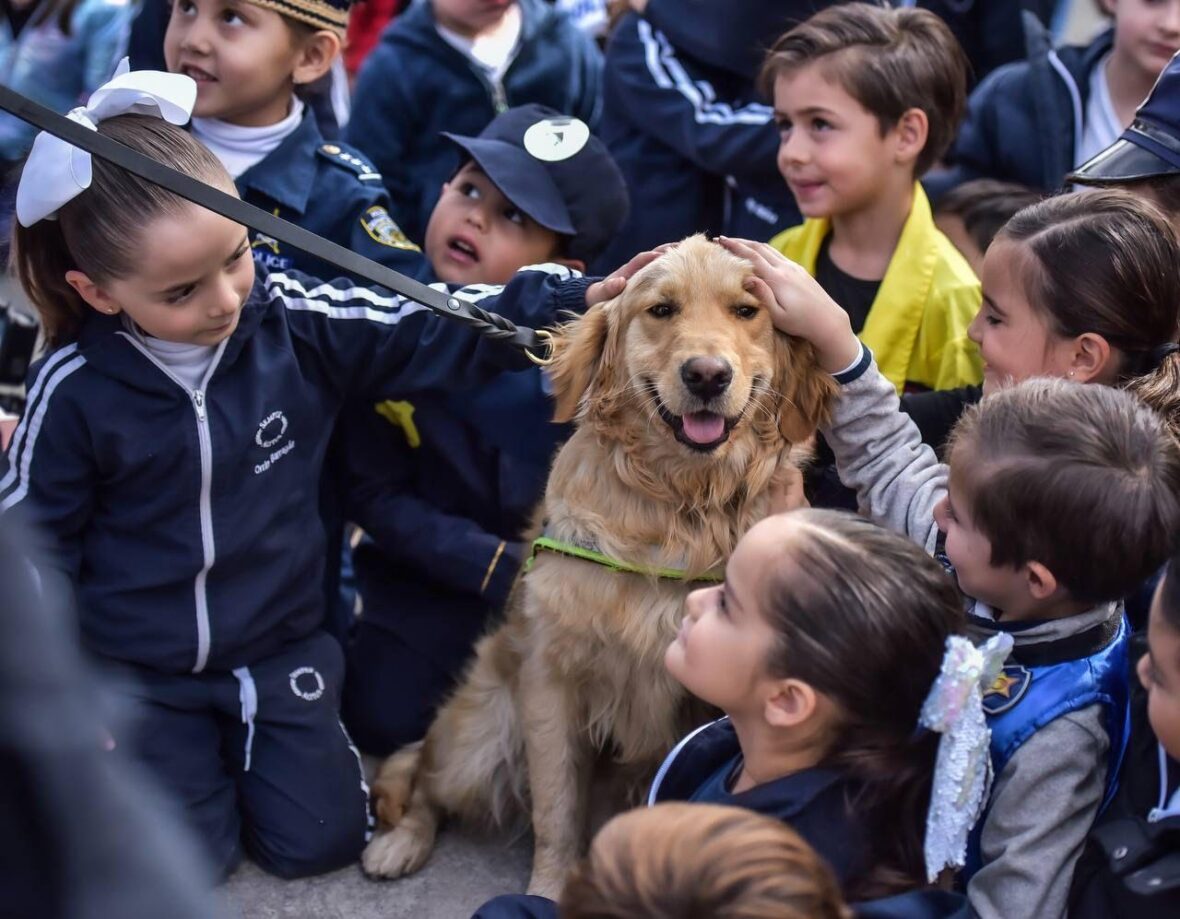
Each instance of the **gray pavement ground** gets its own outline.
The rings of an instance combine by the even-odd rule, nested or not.
[[[356,866],[314,879],[284,881],[268,876],[253,864],[245,864],[230,878],[221,891],[227,914],[250,919],[467,919],[484,902],[497,894],[523,891],[527,882],[531,849],[528,840],[492,839],[470,835],[454,827],[442,832],[438,846],[426,866],[416,875],[395,881],[371,881]]]
[[[365,876],[358,865],[319,877],[299,880],[282,880],[266,874],[253,863],[244,863],[219,891],[225,915],[245,919],[468,919],[477,907],[498,894],[523,892],[527,884],[531,858],[531,839],[477,835],[454,825],[443,828],[431,859],[416,875],[394,881],[373,881]],[[380,762],[375,757],[363,756],[366,777],[371,779]]]

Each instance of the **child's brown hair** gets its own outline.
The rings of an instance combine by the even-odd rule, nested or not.
[[[991,179],[977,179],[959,185],[940,198],[934,208],[935,219],[944,215],[959,217],[967,233],[982,254],[986,251],[995,237],[1013,216],[1023,209],[1040,201],[1044,197],[1040,191],[1019,184]]]
[[[795,831],[775,819],[741,808],[702,804],[667,803],[622,814],[607,823],[594,839],[589,853],[569,878],[559,905],[559,919],[684,919],[698,916],[713,919],[851,919],[831,870]]]
[[[176,215],[189,205],[182,198],[94,156],[91,185],[62,207],[54,219],[42,219],[28,228],[16,223],[13,239],[12,260],[21,285],[38,312],[48,344],[53,347],[76,337],[90,308],[64,278],[68,271],[78,269],[96,281],[125,277],[135,269],[144,228],[157,217]],[[133,149],[205,183],[232,190],[232,182],[219,160],[183,129],[151,115],[123,115],[101,121],[97,131]]]
[[[1175,434],[1180,434],[1180,352],[1166,347],[1177,340],[1180,302],[1180,246],[1170,223],[1155,206],[1122,190],[1104,189],[1054,197],[1020,211],[1001,230],[996,239],[1020,243],[1025,253],[1022,279],[1029,305],[1045,319],[1051,331],[1059,337],[1074,338],[1088,332],[1099,334],[1121,354],[1118,383],[1162,415]]]
[[[967,411],[953,433],[949,448],[952,482],[962,485],[970,523],[991,542],[991,565],[1017,567],[1033,560],[1045,566],[1074,600],[1090,604],[1115,601],[1129,594],[1168,559],[1180,522],[1180,447],[1161,418],[1132,394],[1113,387],[1054,379],[1035,379],[998,391]]]
[[[820,60],[826,77],[839,85],[878,119],[883,134],[897,125],[905,111],[916,108],[927,114],[928,138],[915,163],[915,177],[926,173],[949,148],[966,107],[968,64],[965,53],[945,23],[935,14],[917,8],[891,9],[866,3],[842,3],[821,11],[780,37],[771,49],[761,71],[760,85],[768,97],[772,96],[776,78]]]

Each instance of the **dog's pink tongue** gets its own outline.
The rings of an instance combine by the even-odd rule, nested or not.
[[[686,437],[693,442],[701,444],[709,444],[721,438],[724,433],[724,418],[720,415],[709,412],[697,412],[684,415],[682,419],[683,431]]]

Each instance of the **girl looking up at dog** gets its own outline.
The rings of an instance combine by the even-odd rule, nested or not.
[[[44,134],[36,139],[17,192],[16,263],[22,285],[39,311],[52,349],[31,375],[27,414],[13,437],[0,487],[0,512],[18,508],[53,541],[55,559],[76,590],[82,636],[88,651],[119,679],[140,731],[115,738],[143,761],[185,809],[221,872],[232,870],[243,843],[262,868],[282,876],[306,876],[355,861],[369,832],[368,795],[358,758],[337,717],[343,667],[341,648],[322,630],[323,532],[317,517],[317,484],[333,419],[346,397],[478,383],[523,358],[406,301],[341,280],[330,283],[255,267],[245,229]],[[106,136],[232,196],[235,187],[219,161],[184,130],[197,90],[187,75],[121,72],[71,116]],[[535,271],[519,274],[503,295],[481,301],[494,309],[515,306],[521,320],[549,324],[557,308],[586,302],[586,284]]]
[[[723,710],[728,716],[689,735],[668,757],[653,783],[649,803],[672,800],[734,805],[776,816],[791,824],[832,867],[848,900],[872,900],[923,886],[944,864],[927,864],[923,845],[940,736],[919,726],[927,698],[933,710],[940,693],[932,693],[948,648],[963,640],[947,641],[964,627],[961,602],[941,567],[908,541],[853,515],[811,509],[772,517],[751,528],[727,563],[724,583],[689,594],[679,635],[664,657],[668,671],[693,694]],[[974,715],[983,723],[976,693]]]

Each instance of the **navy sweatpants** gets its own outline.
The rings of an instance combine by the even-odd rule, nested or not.
[[[301,877],[340,868],[356,861],[371,831],[368,795],[359,757],[338,717],[343,677],[343,654],[335,638],[318,632],[253,665],[228,672],[171,675],[138,668],[124,669],[120,689],[132,699],[132,734],[124,743],[178,800],[221,871],[228,874],[240,860],[243,848],[263,869],[282,877]]]

